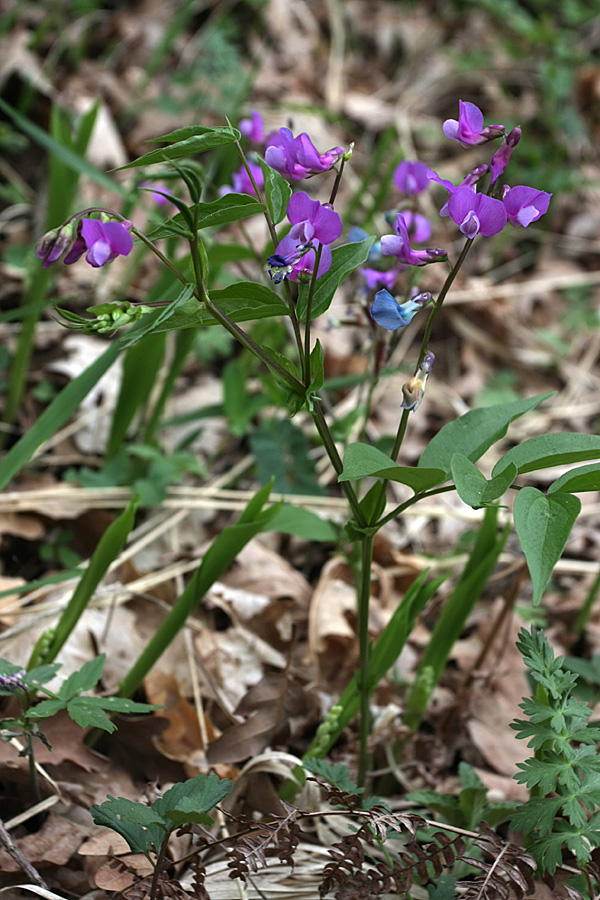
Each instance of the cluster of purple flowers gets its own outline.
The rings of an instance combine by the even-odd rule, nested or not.
[[[289,232],[278,244],[273,255],[268,258],[267,263],[270,276],[275,283],[280,283],[285,277],[296,282],[311,275],[314,269],[317,251],[321,248],[317,277],[328,271],[332,262],[331,244],[339,237],[342,231],[342,220],[332,207],[311,199],[306,192],[300,192],[291,196],[286,213],[292,227]]]
[[[495,185],[505,170],[513,152],[521,137],[520,126],[507,133],[504,125],[484,126],[484,116],[474,103],[459,101],[459,116],[457,120],[449,119],[443,123],[444,134],[466,148],[503,137],[502,144],[494,154],[489,166],[485,164],[475,167],[459,185],[442,178],[422,162],[404,160],[394,172],[394,181],[399,190],[408,195],[416,195],[424,190],[432,180],[448,190],[449,198],[440,211],[440,215],[449,217],[469,240],[477,235],[492,236],[503,230],[507,223],[514,227],[527,227],[547,212],[552,194],[524,185],[510,188],[507,184],[498,190]],[[397,215],[395,234],[381,237],[381,251],[384,256],[394,256],[400,266],[420,266],[447,259],[446,251],[439,249],[413,249],[411,242],[421,243],[429,240],[424,231],[412,234],[406,212]],[[372,318],[383,328],[394,330],[410,321],[416,310],[406,304],[400,304],[386,291],[379,291],[371,308]],[[362,270],[370,288],[383,284],[388,289],[395,283],[392,269],[385,273],[378,273],[374,270]],[[488,193],[478,192],[478,183],[490,172]]]

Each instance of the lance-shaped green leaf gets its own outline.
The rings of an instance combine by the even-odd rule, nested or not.
[[[524,400],[512,401],[470,411],[453,422],[446,424],[430,442],[421,456],[418,463],[419,467],[439,467],[450,475],[452,456],[456,453],[461,453],[473,462],[480,458],[494,443],[504,437],[511,422],[552,396],[553,391]]]
[[[600,458],[600,436],[587,434],[573,433],[558,433],[533,437],[514,447],[503,456],[494,467],[493,475],[500,473],[511,463],[515,464],[520,475],[546,468]]]
[[[250,282],[238,282],[223,289],[210,291],[210,298],[221,311],[236,323],[278,316],[289,315],[289,311],[283,300],[267,286]],[[202,326],[212,326],[218,324],[215,317],[193,298],[176,307],[166,321],[153,327],[153,331],[172,330]]]
[[[374,237],[370,237],[361,242],[351,243],[335,248],[332,252],[332,264],[328,272],[317,279],[311,310],[311,319],[316,318],[324,313],[330,306],[336,291],[343,279],[366,261],[370,247],[374,241]],[[309,292],[309,285],[300,285],[299,292],[297,310],[299,320],[304,321],[306,316]]]
[[[586,466],[582,466],[563,474],[548,488],[548,494],[559,492],[566,492],[573,493],[595,491],[600,491],[600,463],[594,463]]]
[[[547,496],[534,487],[525,487],[517,494],[513,511],[516,532],[526,559],[532,581],[534,606],[539,604],[552,573],[554,566],[560,557],[575,521],[581,509],[581,504],[578,498],[566,493],[557,493]]]
[[[442,470],[437,468],[409,467],[397,465],[392,458],[373,446],[361,443],[355,443],[349,445],[345,452],[343,461],[344,469],[337,481],[357,480],[368,476],[379,477],[407,485],[416,493],[426,490],[446,480],[446,473]]]
[[[171,321],[176,313],[189,309],[192,304],[197,308],[197,301],[193,300],[194,285],[184,285],[178,296],[165,306],[144,315],[135,328],[126,333],[121,339],[123,346],[130,347],[148,335],[175,329]]]
[[[265,197],[273,223],[278,224],[284,218],[289,201],[291,197],[291,187],[281,174],[270,167],[264,160],[259,158],[259,163],[263,172]]]
[[[264,212],[265,206],[256,199],[246,194],[232,193],[227,194],[212,202],[198,203],[197,220],[197,229],[220,226],[244,219],[256,214]],[[147,235],[150,240],[154,241],[175,235],[186,236],[192,236],[188,222],[189,218],[180,212],[167,220]],[[188,211],[193,217],[195,213],[195,207],[189,207]]]
[[[191,126],[187,128],[179,129],[167,135],[152,140],[156,142],[172,142],[168,147],[152,150],[126,165],[119,167],[115,171],[194,156],[199,153],[226,145],[240,139],[241,135],[237,129],[226,127],[214,127]]]
[[[505,493],[514,480],[517,474],[516,466],[511,464],[502,473],[488,481],[472,462],[463,454],[455,453],[451,459],[452,475],[458,494],[465,503],[474,508],[480,508],[492,504]]]

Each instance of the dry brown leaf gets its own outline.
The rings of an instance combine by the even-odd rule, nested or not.
[[[152,874],[153,868],[148,859],[142,854],[128,854],[120,857],[119,862],[108,861],[99,868],[95,875],[95,883],[98,888],[109,891],[122,891],[134,884],[140,879]],[[128,871],[121,867],[120,862],[132,868],[134,872]]]
[[[79,847],[78,854],[84,856],[120,856],[129,853],[129,846],[123,837],[110,828],[98,825],[89,839]]]
[[[40,830],[21,838],[17,838],[15,842],[21,852],[30,863],[40,870],[50,866],[66,866],[78,849],[82,842],[92,831],[92,826],[86,826],[51,812]],[[0,871],[13,872],[19,871],[19,866],[4,850],[0,848]]]
[[[275,704],[274,705],[260,708],[253,713],[242,723],[227,728],[219,738],[207,747],[207,759],[210,764],[240,762],[258,754],[265,749],[280,724],[281,712]]]

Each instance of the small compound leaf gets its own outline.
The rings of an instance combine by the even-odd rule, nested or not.
[[[349,794],[355,795],[363,793],[364,789],[358,787],[352,778],[349,768],[346,765],[337,763],[329,763],[322,759],[314,758],[302,762],[302,764],[305,770],[316,776],[323,778],[326,782],[339,790]]]
[[[538,605],[552,573],[554,565],[560,557],[575,521],[581,509],[581,504],[578,498],[566,493],[557,493],[547,497],[534,487],[525,487],[518,493],[514,505],[514,519],[516,532],[525,556],[532,581],[534,605]]]
[[[88,696],[82,696],[74,698],[68,702],[67,707],[68,714],[73,721],[82,728],[93,727],[112,733],[117,730],[117,726],[108,718],[102,707],[102,699]]]
[[[503,472],[508,464],[513,463],[517,466],[519,475],[546,468],[600,458],[600,436],[596,435],[576,433],[557,433],[533,437],[515,446],[504,455],[494,467],[493,475]]]
[[[600,491],[600,463],[594,463],[586,466],[582,466],[565,473],[556,480],[548,489],[548,494],[559,492],[566,492],[573,493],[593,491]]]
[[[429,443],[418,461],[419,467],[438,467],[450,474],[452,456],[456,453],[461,453],[474,463],[496,442],[505,436],[511,422],[537,406],[554,393],[549,392],[524,400],[512,401],[472,410],[456,420],[445,425]]]
[[[154,848],[158,850],[167,833],[167,823],[158,823],[156,812],[151,808],[142,804],[123,798],[116,799],[109,796],[108,800],[99,805],[93,805],[90,809],[91,816],[95,824],[108,827],[115,831],[125,839],[133,853],[142,853],[148,857]]]
[[[41,701],[27,711],[27,718],[48,718],[54,715],[58,712],[66,707],[66,701],[59,699],[49,699]]]

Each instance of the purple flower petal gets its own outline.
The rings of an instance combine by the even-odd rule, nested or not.
[[[537,220],[547,212],[552,194],[526,186],[517,186],[512,188],[505,188],[503,203],[510,224],[515,227],[520,226],[525,227]]]
[[[393,179],[396,186],[401,192],[411,195],[415,195],[420,193],[426,189],[428,185],[428,168],[426,164],[420,161],[403,160],[398,166],[394,172]]]

